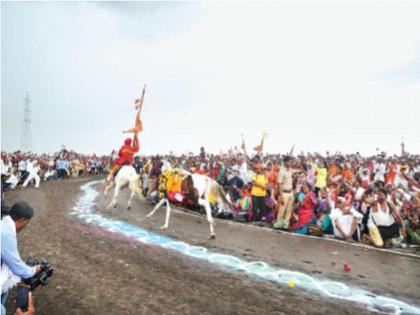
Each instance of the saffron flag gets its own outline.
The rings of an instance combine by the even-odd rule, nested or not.
[[[137,110],[138,109],[142,110],[141,109],[143,105],[145,92],[146,85],[144,85],[141,98],[140,99],[138,103],[136,100],[136,105],[135,109]]]
[[[267,133],[264,133],[262,137],[260,145],[259,145],[255,147],[254,146],[254,151],[257,151],[258,153],[262,153],[263,151],[264,140],[268,137]]]
[[[146,85],[144,85],[141,98],[140,100],[136,100],[135,105],[136,103],[135,108],[137,111],[135,119],[135,127],[132,128],[125,131],[123,132],[126,133],[131,133],[138,134],[138,133],[143,131],[143,127],[142,122],[140,118],[140,114],[143,104],[145,92]]]
[[[404,140],[402,137],[401,144],[401,156],[404,156],[405,154],[405,147]]]
[[[244,137],[242,133],[242,143],[241,147],[245,152],[246,150],[245,142]]]
[[[289,153],[290,156],[292,156],[294,151],[295,145],[294,143]]]

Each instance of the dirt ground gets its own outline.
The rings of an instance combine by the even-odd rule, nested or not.
[[[371,313],[362,305],[349,303],[255,279],[243,274],[224,271],[210,264],[192,259],[172,251],[131,241],[120,236],[83,223],[69,214],[81,192],[79,187],[87,181],[83,179],[42,183],[39,189],[30,188],[6,193],[6,200],[10,203],[21,199],[34,207],[36,214],[28,226],[19,236],[20,253],[24,259],[31,257],[48,259],[54,268],[54,275],[48,286],[37,288],[34,294],[37,314],[260,314],[367,314]],[[227,253],[252,261],[259,260],[284,268],[326,277],[369,290],[374,293],[394,297],[412,304],[420,305],[420,259],[318,239],[301,237],[291,234],[278,233],[255,227],[217,219],[216,240],[209,240],[208,225],[204,218],[179,211],[173,212],[169,229],[165,231],[159,229],[164,220],[164,208],[151,219],[143,218],[151,209],[150,205],[136,199],[130,212],[125,209],[128,193],[125,189],[121,194],[117,209],[106,210],[105,206],[110,200],[101,195],[96,200],[97,208],[104,216],[116,218],[192,244],[206,247],[216,252]],[[353,267],[351,272],[343,272],[343,262]],[[12,293],[8,303],[8,310],[13,309],[14,297]]]

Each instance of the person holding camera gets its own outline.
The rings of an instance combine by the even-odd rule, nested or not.
[[[33,209],[29,205],[24,202],[17,202],[10,208],[10,215],[4,217],[1,221],[1,272],[0,285],[2,289],[1,296],[2,313],[10,290],[14,286],[22,279],[26,279],[32,277],[41,270],[41,265],[29,266],[21,259],[18,249],[16,234],[23,230],[28,224],[34,213]],[[27,312],[17,312],[17,314],[31,314],[29,307]]]

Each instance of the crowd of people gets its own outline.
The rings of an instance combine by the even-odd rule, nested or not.
[[[352,242],[363,242],[380,247],[403,246],[407,244],[420,244],[420,159],[419,155],[388,156],[381,154],[370,157],[363,157],[359,154],[344,155],[340,154],[302,154],[298,156],[259,154],[250,157],[244,152],[232,152],[217,155],[207,154],[202,147],[199,154],[154,156],[144,156],[136,155],[131,163],[141,176],[142,189],[145,196],[156,202],[159,197],[159,180],[164,159],[174,168],[205,175],[217,181],[223,187],[232,212],[221,214],[225,217],[244,222],[252,222],[277,229],[308,235],[334,237]],[[32,182],[38,187],[41,180],[49,180],[109,173],[113,164],[119,157],[115,151],[109,156],[83,155],[63,150],[58,153],[50,155],[36,155],[17,152],[12,154],[2,153],[1,170],[3,191],[20,186],[25,187]],[[199,209],[198,205],[190,204],[186,197],[183,202],[173,200],[183,206]],[[213,204],[214,213],[217,214],[217,204]]]
[[[33,215],[32,207],[20,201],[9,208],[4,201],[3,192],[20,186],[25,187],[33,183],[37,189],[42,181],[57,180],[82,176],[101,175],[116,176],[118,172],[116,165],[131,164],[139,175],[144,196],[156,203],[161,197],[162,166],[169,163],[173,169],[186,173],[198,173],[212,178],[221,186],[231,210],[221,212],[216,202],[212,206],[213,214],[226,218],[306,235],[333,237],[351,242],[362,242],[379,247],[406,247],[412,245],[420,245],[420,155],[387,156],[383,153],[372,157],[363,157],[359,154],[327,154],[323,156],[319,154],[284,155],[256,154],[250,158],[245,152],[232,152],[217,155],[207,154],[202,147],[199,154],[154,156],[135,155],[132,161],[121,161],[122,151],[113,151],[110,156],[83,155],[63,150],[55,154],[1,153],[2,205],[2,240],[2,288],[6,283],[8,289],[2,292],[2,314],[5,314],[5,306],[9,290],[17,280],[39,273],[39,266],[29,267],[21,260],[17,248],[16,233],[25,227]],[[187,194],[171,201],[185,207],[201,210],[198,204],[191,203]],[[30,295],[28,312],[17,309],[16,314],[33,315],[35,311]],[[4,212],[7,207],[9,216]],[[167,192],[168,199],[171,194]]]
[[[24,188],[30,184],[34,184],[35,188],[39,187],[41,181],[45,181],[105,174],[109,164],[109,157],[104,156],[88,155],[80,154],[62,149],[60,152],[53,154],[42,154],[24,153],[19,151],[12,153],[1,152],[1,173],[2,191],[6,191],[18,187]]]
[[[380,247],[406,247],[408,243],[420,245],[420,157],[412,155],[396,156],[387,156],[383,154],[370,157],[363,157],[359,154],[344,155],[338,154],[322,156],[318,154],[309,154],[296,156],[278,155],[256,155],[251,158],[243,153],[234,153],[215,155],[208,155],[203,147],[198,155],[185,155],[177,157],[173,155],[136,158],[133,166],[142,173],[142,182],[144,194],[149,197],[158,196],[160,171],[163,160],[169,161],[173,168],[201,174],[211,177],[223,187],[232,209],[231,214],[221,213],[225,217],[244,222],[256,222],[255,224],[307,235],[334,237],[352,242],[362,242]],[[191,205],[185,198],[182,202],[171,200],[185,206],[199,209],[199,205]],[[213,205],[217,215],[217,205]]]

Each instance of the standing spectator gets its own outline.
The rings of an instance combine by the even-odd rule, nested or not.
[[[64,171],[65,173],[63,162],[61,158],[62,157],[58,157],[55,163],[58,176],[59,179],[64,178]]]
[[[379,159],[378,163],[374,165],[374,181],[380,181],[385,182],[386,166],[382,159]]]
[[[200,153],[199,155],[201,162],[205,162],[207,158],[207,153],[206,155],[205,148],[203,147],[200,148]]]
[[[316,173],[311,163],[308,163],[307,166],[307,170],[306,181],[309,186],[309,187],[313,188],[315,184],[316,180]]]
[[[64,173],[64,178],[68,178],[68,177],[70,174],[70,164],[68,159],[67,157],[63,159],[63,167],[65,172]]]
[[[271,194],[270,196],[274,198],[277,196],[277,191],[278,191],[277,187],[278,183],[278,170],[276,166],[274,164],[268,163],[267,166],[268,171],[267,172],[267,177],[270,190]]]
[[[96,158],[92,157],[94,158],[91,158],[90,163],[90,175],[96,175],[97,173],[97,165]]]
[[[143,168],[143,164],[142,161],[141,161],[139,156],[135,156],[134,158],[134,162],[133,166],[135,169],[137,174],[141,174]]]
[[[39,188],[40,180],[40,178],[38,174],[40,170],[40,168],[39,164],[37,160],[33,160],[32,162],[27,163],[27,171],[29,175],[28,176],[23,184],[23,188],[27,186],[34,178],[35,181],[35,188]]]
[[[320,190],[325,187],[327,186],[327,170],[325,167],[325,163],[322,161],[320,161],[316,170],[316,177],[315,190],[317,197],[318,195]]]
[[[290,221],[293,210],[295,198],[293,191],[293,171],[291,168],[291,159],[288,155],[283,159],[284,165],[280,170],[278,178],[279,202],[280,205],[279,210],[277,217],[276,222],[273,226],[274,228],[287,229],[289,228]]]
[[[386,184],[394,184],[397,173],[397,165],[393,159],[389,164],[388,167],[388,172],[385,179]]]
[[[18,163],[19,177],[24,180],[27,175],[28,175],[26,163],[24,159],[22,158]]]
[[[70,167],[72,176],[77,178],[79,176],[80,172],[80,160],[76,157],[75,157],[71,160],[70,165]]]
[[[0,162],[1,164],[1,179],[2,189],[5,182],[10,175],[11,173],[11,162],[10,164],[8,157],[7,158],[6,154],[2,154],[2,158]]]
[[[252,196],[253,214],[253,220],[256,221],[265,220],[265,200],[266,194],[267,178],[264,173],[264,166],[259,162],[256,166],[255,172],[252,177],[252,188],[251,192]]]
[[[102,174],[104,173],[103,168],[103,163],[102,159],[98,159],[97,162],[97,172],[98,174]]]

